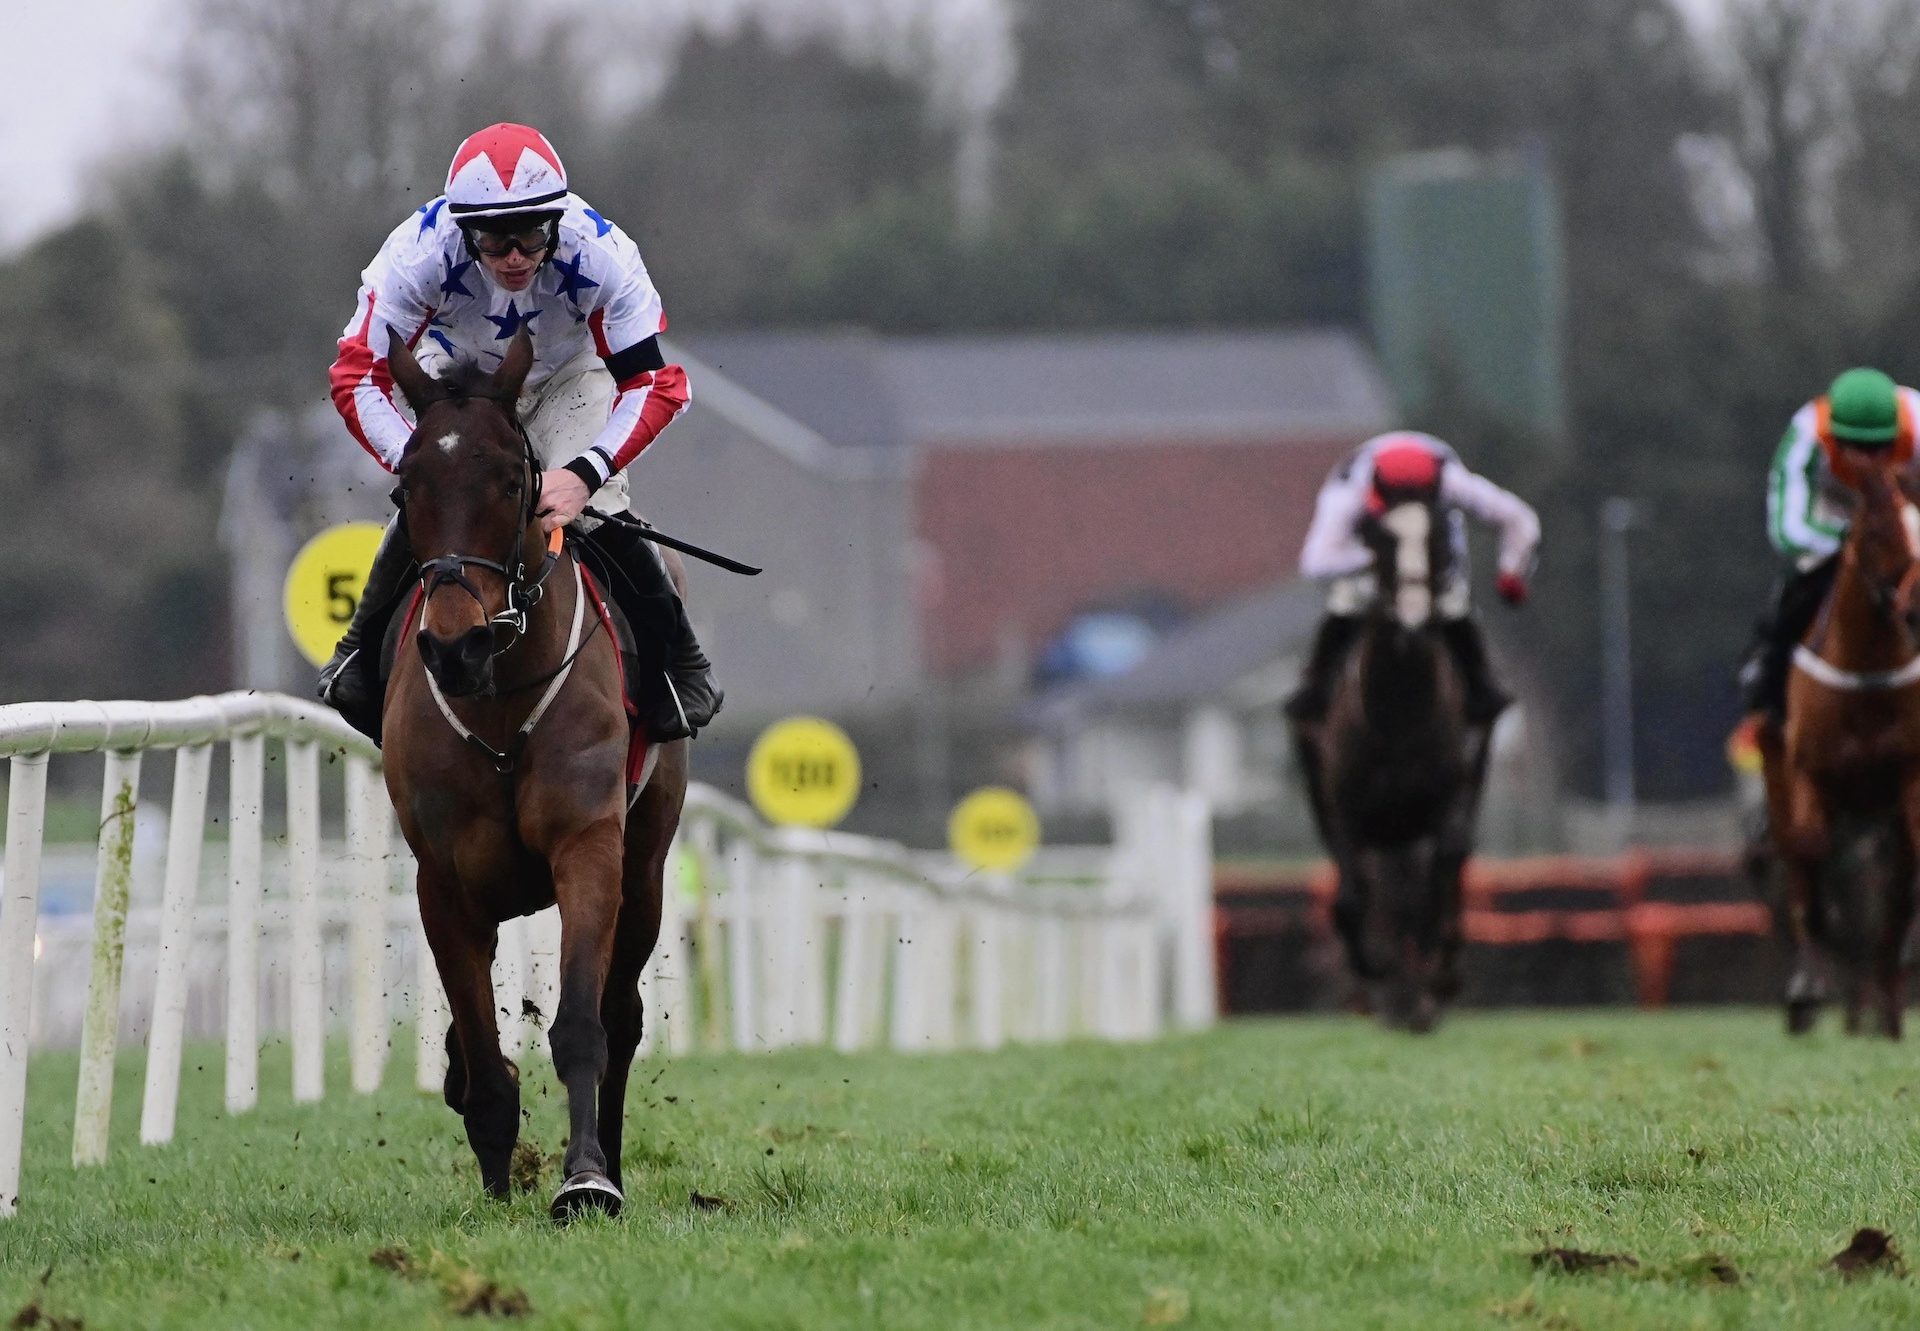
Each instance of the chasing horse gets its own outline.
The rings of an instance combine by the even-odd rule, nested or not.
[[[421,919],[452,1009],[445,1100],[462,1115],[487,1193],[504,1199],[520,1119],[517,1069],[501,1054],[490,971],[500,922],[558,903],[562,931],[560,998],[549,1041],[570,1114],[563,1183],[550,1204],[555,1220],[622,1207],[620,1147],[626,1084],[642,1025],[638,978],[658,936],[665,860],[687,787],[687,743],[722,702],[684,611],[684,572],[648,527],[627,516],[626,468],[688,404],[685,373],[662,356],[662,303],[630,238],[572,192],[552,144],[528,126],[497,124],[468,137],[454,154],[443,194],[400,222],[367,269],[332,372],[333,398],[352,435],[398,480],[390,523],[346,635],[320,677],[320,695],[385,747],[387,786],[416,859]]]
[[[1776,454],[1769,490],[1769,531],[1776,549],[1791,561],[1746,672],[1764,763],[1768,822],[1782,894],[1775,907],[1791,956],[1785,1003],[1788,1031],[1801,1034],[1813,1027],[1833,969],[1840,971],[1847,1030],[1901,1036],[1920,820],[1920,520],[1913,457],[1920,396],[1877,370],[1855,367],[1839,375],[1826,393],[1797,412]]]
[[[1431,1029],[1443,1004],[1457,994],[1462,875],[1471,847],[1491,728],[1510,701],[1494,680],[1478,626],[1470,616],[1464,513],[1500,529],[1498,592],[1510,606],[1523,603],[1539,537],[1538,519],[1525,501],[1468,470],[1449,446],[1430,435],[1399,431],[1371,439],[1331,475],[1321,491],[1300,560],[1303,575],[1330,580],[1328,606],[1301,684],[1286,706],[1318,830],[1339,873],[1333,918],[1354,975],[1385,1022],[1419,1032]]]

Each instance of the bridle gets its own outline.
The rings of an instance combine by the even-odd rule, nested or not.
[[[446,554],[421,563],[422,603],[449,583],[463,589],[486,611],[486,602],[464,571],[471,566],[499,573],[507,583],[506,607],[486,621],[491,633],[490,659],[499,657],[525,635],[530,611],[544,598],[547,581],[557,564],[564,542],[560,527],[552,533],[538,571],[530,580],[525,563],[525,536],[539,510],[541,470],[525,427],[508,413],[522,444],[522,463],[526,479],[513,548],[507,562],[461,553]],[[488,695],[496,698],[546,685],[544,692],[502,750],[486,742],[456,715],[430,669],[426,672],[427,687],[444,719],[458,736],[481,750],[504,777],[512,772],[531,733],[561,691],[592,630],[582,636],[586,596],[576,560],[574,621],[560,662],[550,670],[505,689],[489,688]],[[404,481],[390,495],[405,520],[406,487]],[[597,630],[601,623],[596,616],[591,629]]]
[[[529,612],[542,601],[546,583],[557,564],[561,543],[558,539],[549,543],[538,572],[529,580],[525,558],[525,535],[538,511],[542,473],[525,427],[509,416],[522,444],[522,463],[525,477],[524,496],[511,554],[506,562],[464,553],[451,553],[420,563],[420,581],[425,601],[449,583],[462,589],[486,611],[486,601],[464,571],[473,566],[500,574],[507,586],[505,607],[486,621],[493,634],[490,655],[496,658],[512,647],[526,632]],[[394,488],[390,497],[405,518],[407,494],[404,482]]]

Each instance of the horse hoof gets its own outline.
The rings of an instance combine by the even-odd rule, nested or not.
[[[1806,999],[1790,1001],[1786,1006],[1786,1028],[1790,1035],[1803,1035],[1808,1033],[1814,1028],[1820,1006],[1817,1000]]]
[[[620,1213],[624,1203],[622,1191],[603,1175],[596,1172],[585,1171],[569,1178],[555,1194],[550,1205],[550,1215],[555,1223],[564,1225],[581,1212],[594,1211],[612,1218]]]

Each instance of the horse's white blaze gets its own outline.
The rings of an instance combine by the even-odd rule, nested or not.
[[[1381,526],[1396,538],[1395,561],[1396,576],[1395,617],[1407,628],[1419,627],[1431,618],[1433,602],[1429,545],[1433,515],[1426,505],[1409,503],[1391,508],[1381,519]]]
[[[1920,510],[1911,502],[1903,500],[1901,506],[1901,519],[1907,538],[1910,554],[1920,559]]]
[[[449,431],[437,441],[439,447],[444,453],[452,454],[458,447],[461,441],[461,437],[457,431]]]

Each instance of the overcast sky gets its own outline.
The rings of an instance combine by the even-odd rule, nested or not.
[[[5,20],[9,39],[8,97],[0,105],[0,250],[10,249],[81,211],[90,176],[112,153],[147,147],[181,133],[180,116],[167,92],[166,71],[183,38],[180,22],[189,0],[88,0],[79,4],[16,4]],[[651,25],[674,13],[724,21],[757,11],[780,16],[777,26],[796,31],[811,26],[842,36],[900,28],[935,11],[950,20],[935,42],[955,54],[935,96],[958,103],[995,96],[1011,72],[1003,68],[984,76],[981,54],[1006,45],[1006,7],[1032,0],[645,0]],[[1678,0],[1696,15],[1716,9],[1728,0]],[[532,9],[571,7],[569,0],[524,0]]]
[[[79,207],[86,167],[123,143],[152,143],[158,133],[177,133],[177,117],[170,112],[159,74],[176,40],[167,17],[184,7],[180,0],[95,0],[82,4],[22,4],[11,7],[6,22],[13,58],[8,61],[8,95],[0,105],[0,244],[7,248],[73,214]]]

